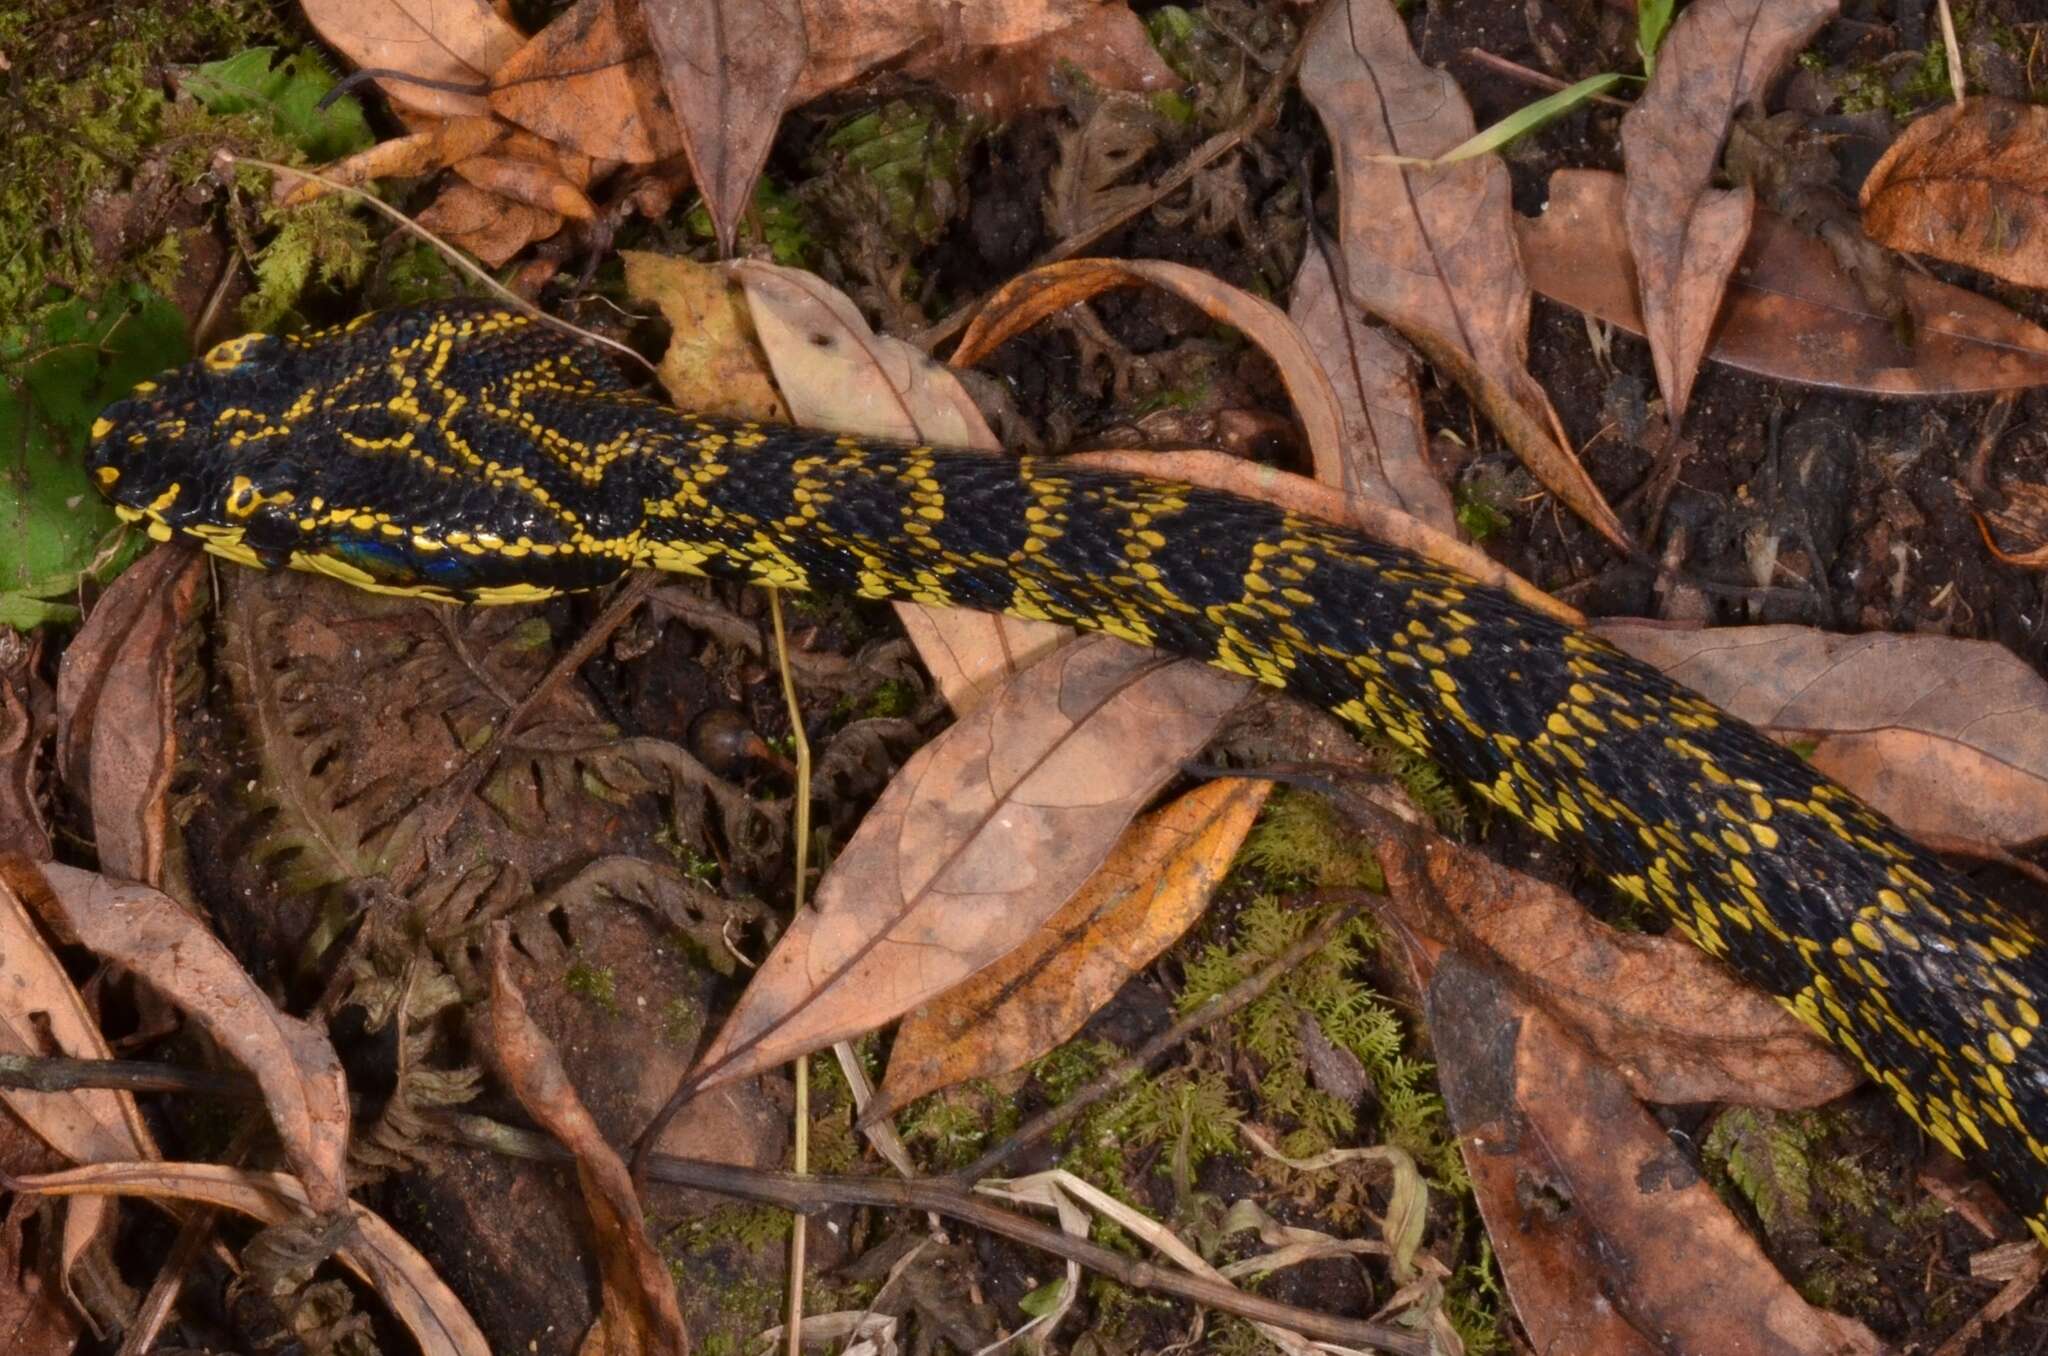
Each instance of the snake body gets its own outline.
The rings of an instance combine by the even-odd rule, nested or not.
[[[1621,892],[1661,907],[1683,933],[1781,1001],[1868,1071],[1928,1135],[1979,1166],[2048,1242],[2048,1043],[2040,1034],[2048,968],[2040,934],[1799,758],[1648,666],[1491,588],[1393,547],[1249,500],[1164,480],[680,413],[636,392],[599,351],[537,321],[483,303],[448,302],[372,315],[335,331],[235,339],[110,408],[95,430],[92,472],[122,515],[246,565],[311,569],[362,587],[455,601],[510,602],[600,586],[640,567],[1053,619],[1184,654],[1295,693],[1436,760],[1487,800],[1554,839],[1573,842]]]

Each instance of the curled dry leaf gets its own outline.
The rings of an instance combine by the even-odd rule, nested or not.
[[[1681,939],[1624,935],[1591,917],[1568,892],[1496,865],[1484,856],[1432,836],[1392,859],[1383,851],[1396,911],[1407,928],[1503,968],[1523,1000],[1541,1009],[1615,1066],[1639,1099],[1668,1104],[1729,1100],[1779,1108],[1802,1108],[1834,1099],[1854,1088],[1861,1079],[1784,1007]]]
[[[1318,448],[1317,478],[1350,496],[1392,505],[1450,536],[1458,531],[1452,499],[1426,458],[1426,435],[1414,365],[1407,351],[1366,320],[1336,284],[1323,249],[1307,249],[1293,287],[1289,314],[1328,374],[1342,422],[1342,437],[1330,463]]]
[[[1299,82],[1331,135],[1340,192],[1340,291],[1394,325],[1465,389],[1541,483],[1609,540],[1626,550],[1627,534],[1568,448],[1555,411],[1526,367],[1530,291],[1516,250],[1508,171],[1498,155],[1477,156],[1451,165],[1418,167],[1402,159],[1428,160],[1458,146],[1475,132],[1469,107],[1451,77],[1415,57],[1402,20],[1387,0],[1343,0],[1325,7],[1310,27]]]
[[[110,1059],[114,1057],[63,965],[49,949],[24,904],[17,880],[28,890],[46,889],[36,868],[21,857],[0,858],[0,1053],[27,1055],[54,1053],[85,1059]],[[78,1089],[60,1094],[8,1089],[0,1091],[0,1102],[52,1149],[76,1164],[154,1159],[158,1152],[132,1094],[111,1089]],[[69,1264],[112,1217],[111,1202],[93,1200],[76,1203],[65,1219],[62,1253],[68,1286]]]
[[[229,1210],[271,1225],[300,1221],[312,1204],[298,1179],[281,1174],[261,1173],[209,1164],[151,1162],[98,1165],[16,1179],[10,1185],[21,1191],[55,1195],[112,1195],[195,1202]],[[489,1346],[459,1300],[421,1255],[379,1216],[353,1201],[345,1202],[355,1225],[353,1236],[334,1252],[335,1259],[371,1287],[412,1334],[425,1356],[491,1356]]]
[[[510,127],[490,117],[458,116],[435,121],[428,128],[383,140],[322,170],[323,177],[344,185],[359,186],[381,177],[422,177],[481,153],[508,135]],[[332,191],[326,183],[287,175],[279,177],[274,191],[283,205],[296,206]]]
[[[1998,644],[1926,635],[1841,635],[1793,625],[1685,630],[1640,622],[1608,622],[1596,627],[1605,638],[1705,695],[1739,718],[1782,737],[1816,741],[1809,759],[1820,771],[1851,788],[1915,836],[1940,841],[2023,846],[2048,838],[2048,682]]]
[[[671,338],[656,371],[662,387],[679,410],[714,410],[733,417],[789,423],[790,413],[777,393],[742,298],[727,270],[685,259],[636,250],[622,250],[627,293],[634,301],[654,301],[670,324]]]
[[[172,708],[179,634],[191,621],[208,574],[202,558],[180,550],[149,553],[112,585],[66,652],[60,667],[58,691],[65,773],[74,793],[89,804],[103,871],[115,878],[161,884],[168,829],[168,789],[178,755]]]
[[[1241,330],[1274,362],[1294,404],[1320,472],[1341,462],[1345,426],[1330,380],[1305,338],[1285,313],[1271,303],[1188,266],[1155,260],[1076,259],[1046,265],[1012,280],[990,298],[962,338],[951,362],[957,366],[972,365],[1009,339],[1056,312],[1110,290],[1151,284],[1182,298],[1212,318]]]
[[[890,785],[820,885],[815,908],[796,918],[691,1076],[700,1088],[743,1077],[894,1019],[971,976],[1015,948],[1072,895],[1103,858],[1135,812],[1201,745],[1242,694],[1242,684],[1195,665],[1172,663],[1104,638],[1089,637],[1036,664],[914,756]]]
[[[1178,86],[1181,80],[1159,55],[1141,19],[1120,2],[1045,6],[1046,11],[1066,10],[1073,15],[1070,23],[1013,45],[960,50],[944,43],[918,54],[905,64],[905,74],[937,83],[983,116],[1000,123],[1023,111],[1054,106],[1061,101],[1053,82],[1057,72],[1070,68],[1080,72],[1099,88],[1141,93]],[[989,7],[1027,9],[1027,5]]]
[[[1022,1066],[1064,1042],[1130,978],[1175,941],[1202,913],[1256,817],[1271,783],[1230,779],[1208,783],[1135,823],[1087,883],[1020,946],[905,1020],[894,1044],[883,1085],[861,1115],[867,1121],[883,1119],[922,1095],[973,1078],[993,1077]]]
[[[1887,1348],[1858,1322],[1811,1306],[1788,1284],[1659,1123],[1632,1098],[1621,1080],[1535,1007],[1522,1004],[1489,967],[1425,943],[1410,947],[1442,1076],[1444,1095],[1516,1310],[1536,1350],[1639,1354],[1681,1350],[1778,1356],[1874,1356]],[[1627,1304],[1615,1304],[1604,1277],[1627,1275]]]
[[[256,1077],[286,1155],[321,1214],[340,1209],[346,1198],[345,1164],[349,1126],[347,1090],[341,1065],[323,1032],[278,1010],[220,942],[193,916],[164,894],[140,885],[117,885],[91,873],[51,864],[41,870],[48,889],[24,894],[46,923],[139,976],[195,1020],[222,1049]]]
[[[525,157],[482,154],[467,158],[454,166],[459,176],[476,187],[549,215],[585,221],[594,220],[597,210],[580,188],[566,177],[553,165]]]
[[[733,273],[747,293],[750,315],[781,391],[799,424],[895,439],[994,450],[997,441],[956,379],[922,352],[899,340],[872,333],[845,295],[808,273],[750,261],[733,265]],[[1072,633],[1062,626],[980,613],[897,604],[895,611],[957,715],[986,700],[995,687],[1050,651]]]
[[[2033,288],[2048,288],[2048,108],[1998,98],[1978,97],[1930,112],[1907,127],[1865,179],[1860,194],[1865,232],[1893,249],[1927,254]]]
[[[1749,234],[1756,196],[1748,187],[1723,191],[1712,186],[1722,145],[1738,108],[1762,97],[1767,83],[1837,9],[1839,0],[1696,0],[1681,13],[1658,52],[1656,69],[1644,95],[1623,119],[1622,138],[1628,176],[1625,218],[1653,360],[1674,427],[1681,421],[1727,285]]]
[[[1901,346],[1890,315],[1872,303],[1826,245],[1772,213],[1759,211],[1706,356],[1748,372],[1827,388],[1887,395],[1932,395],[1992,392],[2048,384],[2048,333],[1990,299],[1910,272],[1901,280],[1916,332],[1912,348]],[[1635,334],[1644,334],[1644,323],[1632,281],[1622,218],[1624,183],[1618,174],[1562,169],[1551,176],[1549,202],[1541,217],[1517,219],[1523,255],[1536,291]]]
[[[672,1282],[663,1259],[647,1235],[642,1212],[626,1165],[608,1144],[570,1082],[553,1045],[531,1017],[510,968],[510,925],[502,920],[492,926],[489,942],[491,992],[490,1035],[493,1062],[523,1108],[574,1156],[577,1177],[594,1230],[602,1291],[601,1311],[580,1350],[584,1356],[685,1356],[689,1347]]]
[[[486,0],[302,0],[305,15],[322,37],[355,66],[397,70],[417,79],[481,87],[517,49],[525,38]],[[481,88],[474,94],[432,89],[410,81],[380,80],[377,85],[394,103],[419,112],[449,116],[484,114],[487,110]]]

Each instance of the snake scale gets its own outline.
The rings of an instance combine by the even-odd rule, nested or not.
[[[1779,999],[1869,1072],[1927,1134],[1983,1170],[2048,1242],[2048,1039],[2040,1036],[2048,960],[2035,925],[1984,894],[1798,757],[1648,666],[1495,590],[1405,551],[1244,498],[1138,476],[680,413],[636,391],[601,352],[550,326],[486,303],[455,301],[384,312],[318,334],[236,338],[111,408],[96,427],[90,469],[121,515],[249,566],[314,570],[366,588],[452,601],[515,602],[601,586],[640,568],[1054,619],[1187,655],[1300,695],[1435,760],[1489,802],[1581,852],[1623,893],[1661,907],[1689,938]]]

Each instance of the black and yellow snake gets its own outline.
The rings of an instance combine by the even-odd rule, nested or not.
[[[546,325],[484,303],[452,302],[375,314],[335,331],[233,340],[111,408],[97,426],[90,464],[106,496],[160,539],[184,533],[231,561],[318,571],[362,587],[455,601],[510,602],[601,586],[638,567],[1050,618],[1181,653],[1289,690],[1434,759],[1487,799],[1550,837],[1573,842],[1623,893],[1660,905],[1696,943],[1772,993],[1864,1066],[1932,1138],[1981,1166],[2048,1242],[2048,1038],[2039,1037],[2048,968],[2040,934],[1795,756],[1648,666],[1459,574],[1358,535],[1231,495],[1122,474],[679,413],[633,390],[602,353]]]

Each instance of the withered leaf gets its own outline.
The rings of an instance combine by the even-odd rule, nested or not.
[[[1047,6],[1048,11],[1066,10],[1074,15],[1070,23],[1016,44],[961,49],[945,43],[920,53],[904,64],[905,74],[938,84],[984,116],[1000,123],[1025,110],[1055,106],[1060,100],[1054,85],[1055,72],[1071,68],[1100,88],[1134,92],[1171,88],[1181,81],[1159,54],[1140,18],[1120,2]],[[1029,8],[1019,5],[988,8]]]
[[[91,807],[102,869],[111,877],[160,885],[168,830],[167,792],[178,757],[172,709],[179,634],[192,619],[207,577],[203,558],[181,551],[158,551],[146,556],[112,585],[62,658],[58,690],[66,778]]]
[[[711,219],[721,252],[732,254],[738,221],[750,202],[785,107],[808,60],[810,42],[800,0],[641,0],[644,21],[670,105],[681,128],[684,148]]]
[[[1862,1078],[1779,1003],[1681,939],[1624,935],[1593,918],[1565,891],[1495,864],[1480,854],[1430,834],[1426,841],[1386,866],[1397,909],[1408,928],[1457,947],[1468,959],[1490,958],[1528,1001],[1613,1065],[1639,1099],[1668,1104],[1726,1100],[1783,1108],[1807,1107],[1842,1096]]]
[[[1980,96],[1933,111],[1910,124],[1865,178],[1860,194],[1865,232],[1894,249],[1927,254],[2030,287],[2048,289],[2048,108],[1999,98]]]
[[[559,144],[596,158],[643,165],[682,153],[683,136],[661,80],[639,5],[608,0],[577,0],[496,69],[489,98],[491,111]]]
[[[454,84],[481,86],[523,42],[525,36],[503,18],[489,0],[303,0],[303,12],[320,35],[355,66],[399,70],[414,78]],[[395,103],[420,112],[450,116],[483,114],[488,111],[482,95],[434,89],[412,82],[384,79],[377,86]]]
[[[494,1064],[523,1108],[573,1155],[577,1178],[593,1226],[602,1290],[601,1309],[593,1329],[599,1335],[582,1346],[583,1353],[616,1353],[620,1356],[686,1356],[689,1348],[673,1284],[662,1257],[649,1237],[628,1168],[606,1140],[570,1082],[553,1045],[532,1018],[509,966],[510,924],[494,923],[488,944],[491,982],[490,1049]]]
[[[785,400],[799,424],[895,439],[994,450],[997,441],[956,379],[922,352],[901,341],[872,333],[846,296],[811,274],[746,260],[731,267],[747,295],[751,318]],[[1063,626],[975,612],[897,604],[896,613],[957,715],[985,700],[995,687],[1065,640],[1072,633]]]
[[[1344,432],[1335,465],[1326,464],[1319,449],[1316,474],[1323,483],[1338,486],[1345,494],[1392,505],[1449,535],[1459,530],[1450,494],[1433,472],[1424,452],[1426,435],[1413,362],[1403,348],[1367,322],[1337,286],[1323,250],[1308,248],[1292,289],[1290,315],[1328,373],[1338,404]]]
[[[2048,681],[1997,644],[1926,635],[1840,635],[1792,625],[1686,630],[1641,622],[1605,622],[1595,628],[1607,639],[1709,697],[1732,714],[1777,735],[1815,741],[1809,760],[1822,772],[1854,790],[1911,834],[1933,840],[2025,846],[2048,835]]]
[[[458,116],[434,121],[424,129],[380,141],[322,170],[323,178],[354,187],[382,177],[420,177],[480,153],[508,135],[512,128],[488,116]],[[280,176],[275,193],[285,206],[308,202],[331,191],[327,184],[294,176]]]
[[[596,208],[578,186],[563,175],[556,166],[533,159],[484,153],[465,158],[453,167],[463,179],[478,188],[552,216],[588,221],[596,217]]]
[[[1632,1354],[1684,1350],[1800,1356],[1875,1356],[1887,1348],[1857,1322],[1810,1305],[1792,1288],[1661,1126],[1630,1095],[1624,1083],[1538,1009],[1521,1003],[1488,966],[1426,944],[1408,949],[1419,976],[1449,1111],[1516,1309],[1537,1350]],[[1603,1280],[1619,1273],[1629,1276],[1627,1305],[1614,1304]]]
[[[1526,366],[1530,290],[1515,246],[1508,170],[1498,155],[1482,155],[1442,167],[1401,163],[1434,158],[1466,141],[1476,130],[1469,107],[1452,78],[1414,56],[1403,22],[1388,0],[1343,0],[1321,10],[1307,36],[1299,84],[1331,135],[1340,192],[1340,288],[1365,309],[1395,325],[1467,391],[1541,483],[1612,542],[1626,549],[1627,535],[1564,441],[1557,415]]]
[[[671,325],[671,338],[658,366],[659,381],[672,402],[681,410],[712,410],[734,417],[789,423],[790,416],[773,383],[741,295],[729,271],[682,258],[635,250],[621,250],[628,297],[657,304]]]
[[[139,885],[117,885],[89,872],[52,864],[41,869],[48,888],[24,895],[50,925],[139,976],[195,1020],[222,1049],[256,1077],[284,1150],[316,1207],[322,1214],[341,1208],[345,1200],[349,1107],[344,1075],[333,1048],[320,1030],[277,1009],[226,949],[192,914],[158,891]]]
[[[1271,788],[1264,781],[1221,780],[1202,786],[1133,824],[1092,878],[1021,946],[905,1019],[894,1043],[882,1086],[862,1114],[865,1121],[881,1119],[929,1092],[973,1078],[993,1077],[1020,1067],[1065,1041],[1128,980],[1178,938],[1203,912]]]
[[[13,1184],[22,1191],[55,1195],[112,1195],[195,1202],[223,1208],[272,1225],[301,1220],[313,1203],[297,1178],[200,1163],[150,1162],[98,1165],[16,1179]],[[405,1326],[427,1356],[491,1356],[490,1347],[460,1301],[425,1260],[396,1230],[369,1209],[349,1200],[355,1231],[333,1256],[372,1288]]]
[[[1628,175],[1625,217],[1653,359],[1674,427],[1681,421],[1725,291],[1749,233],[1756,200],[1751,189],[1716,190],[1712,180],[1729,127],[1738,108],[1760,98],[1767,83],[1836,10],[1839,0],[1695,0],[1679,16],[1658,53],[1656,70],[1644,95],[1623,119],[1622,140]]]
[[[1033,666],[909,760],[862,824],[820,886],[815,906],[795,919],[692,1074],[702,1088],[752,1074],[842,1038],[872,1029],[930,1000],[1010,952],[1061,906],[1099,864],[1139,806],[1200,747],[1243,691],[1241,683],[1197,666],[1171,663],[1106,638],[1089,636]]]
[[[1056,262],[1031,271],[1011,281],[991,297],[965,333],[951,361],[957,366],[972,365],[1009,339],[1056,312],[1110,290],[1151,285],[1180,297],[1212,318],[1241,330],[1274,362],[1291,396],[1320,472],[1339,465],[1345,430],[1340,409],[1329,376],[1295,324],[1275,305],[1194,268],[1158,260],[1090,259]],[[1341,480],[1323,475],[1327,483],[1342,484]]]
[[[513,201],[467,183],[454,183],[419,215],[418,223],[495,268],[504,264],[528,244],[551,236],[562,226],[562,218],[555,213]]]
[[[1707,355],[1746,372],[1835,389],[1894,395],[1932,395],[2000,391],[2048,383],[2048,333],[1990,299],[1911,272],[1903,276],[1903,289],[1914,320],[1915,343],[1909,350],[1900,344],[1890,316],[1872,303],[1826,245],[1771,213],[1759,211]],[[1632,280],[1622,222],[1623,180],[1601,171],[1560,170],[1551,178],[1549,203],[1541,217],[1518,219],[1523,255],[1536,291],[1640,336],[1645,328]]]

